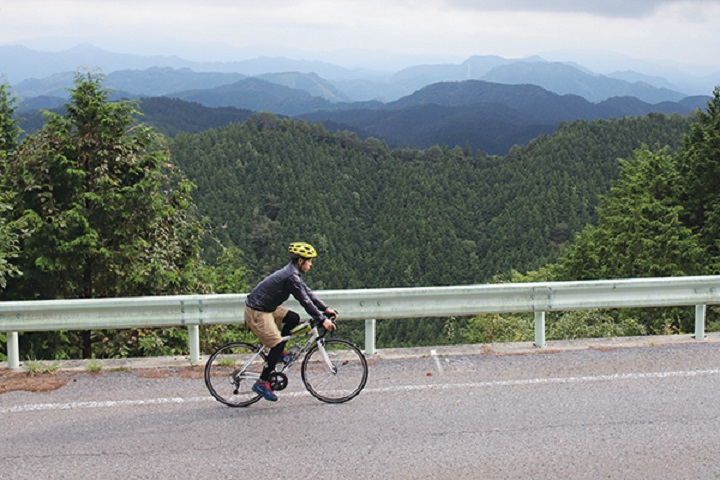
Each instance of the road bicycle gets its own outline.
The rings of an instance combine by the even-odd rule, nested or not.
[[[359,348],[351,342],[337,338],[327,338],[325,329],[309,321],[296,326],[288,336],[282,337],[282,341],[296,340],[295,345],[283,361],[279,362],[268,380],[273,391],[281,391],[289,385],[287,373],[303,355],[300,371],[305,388],[316,398],[326,403],[344,403],[356,397],[364,388],[368,377],[368,368],[366,358]],[[262,396],[252,391],[252,387],[259,377],[264,367],[266,356],[269,350],[260,343],[254,345],[246,342],[231,342],[220,347],[211,355],[205,365],[204,376],[205,383],[212,396],[223,404],[233,407],[246,407],[260,400]]]

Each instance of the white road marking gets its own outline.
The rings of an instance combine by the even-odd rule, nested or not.
[[[431,355],[434,359],[439,373],[443,374],[443,369],[436,351],[437,350],[433,349],[431,351]]]
[[[212,399],[212,397],[190,397],[186,398],[180,397],[169,397],[165,398],[143,399],[133,400],[99,401],[57,403],[31,404],[0,408],[0,413],[11,413],[54,410],[82,409],[148,405],[159,404],[167,404],[192,403]]]
[[[441,390],[463,388],[483,388],[557,384],[575,384],[622,380],[634,380],[691,377],[720,374],[720,368],[711,370],[685,371],[618,374],[576,377],[562,377],[538,378],[500,381],[478,382],[446,384],[418,385],[412,385],[377,388],[366,388],[363,392],[385,393],[395,391]]]
[[[705,370],[635,373],[572,377],[533,378],[513,380],[446,384],[412,385],[372,388],[365,388],[362,393],[380,393],[451,389],[464,388],[489,388],[557,384],[576,384],[613,381],[694,377],[720,374],[720,369]],[[56,410],[104,408],[169,404],[176,404],[195,403],[215,400],[209,395],[200,397],[173,397],[127,400],[31,404],[0,408],[0,414],[4,414]],[[308,396],[308,392],[284,392],[281,396],[286,397]]]

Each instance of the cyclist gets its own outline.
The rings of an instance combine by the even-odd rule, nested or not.
[[[337,316],[337,312],[331,309],[316,296],[300,277],[312,267],[313,258],[317,257],[317,252],[312,245],[302,242],[294,242],[289,245],[290,262],[283,268],[272,273],[255,286],[246,299],[244,317],[245,323],[264,345],[270,349],[260,377],[252,389],[267,400],[276,401],[278,396],[272,391],[268,380],[276,365],[284,355],[285,342],[281,341],[281,336],[287,336],[293,328],[299,324],[300,318],[298,314],[281,306],[291,295],[299,302],[315,323],[320,324],[326,329],[335,330],[335,323],[325,316]]]

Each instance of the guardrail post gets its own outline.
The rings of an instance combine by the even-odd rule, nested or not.
[[[545,345],[545,330],[546,312],[537,312],[537,310],[534,314],[535,341],[534,346],[537,348],[543,348]]]
[[[705,339],[705,328],[706,310],[707,306],[703,304],[701,305],[695,305],[695,340],[701,341]]]
[[[376,332],[376,319],[365,319],[365,355],[374,355],[376,352],[375,344]]]
[[[188,328],[189,338],[189,342],[190,362],[193,366],[199,364],[200,360],[199,335],[199,325],[189,325]]]
[[[18,332],[7,332],[7,347],[8,367],[11,369],[20,369],[19,354],[19,349]]]

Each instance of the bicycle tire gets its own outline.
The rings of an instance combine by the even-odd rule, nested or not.
[[[327,403],[344,403],[356,397],[364,388],[368,377],[368,368],[366,358],[357,346],[348,341],[332,338],[324,340],[325,349],[336,371],[332,372],[328,366],[317,343],[312,347],[304,357],[301,367],[301,376],[306,389],[316,398]]]
[[[262,371],[266,357],[264,352],[259,352],[251,364],[244,365],[256,352],[257,346],[242,342],[232,342],[219,347],[207,360],[204,371],[204,378],[206,386],[213,397],[220,402],[231,407],[246,407],[260,400],[261,396],[252,391],[252,387]],[[245,366],[242,372],[238,371]]]

